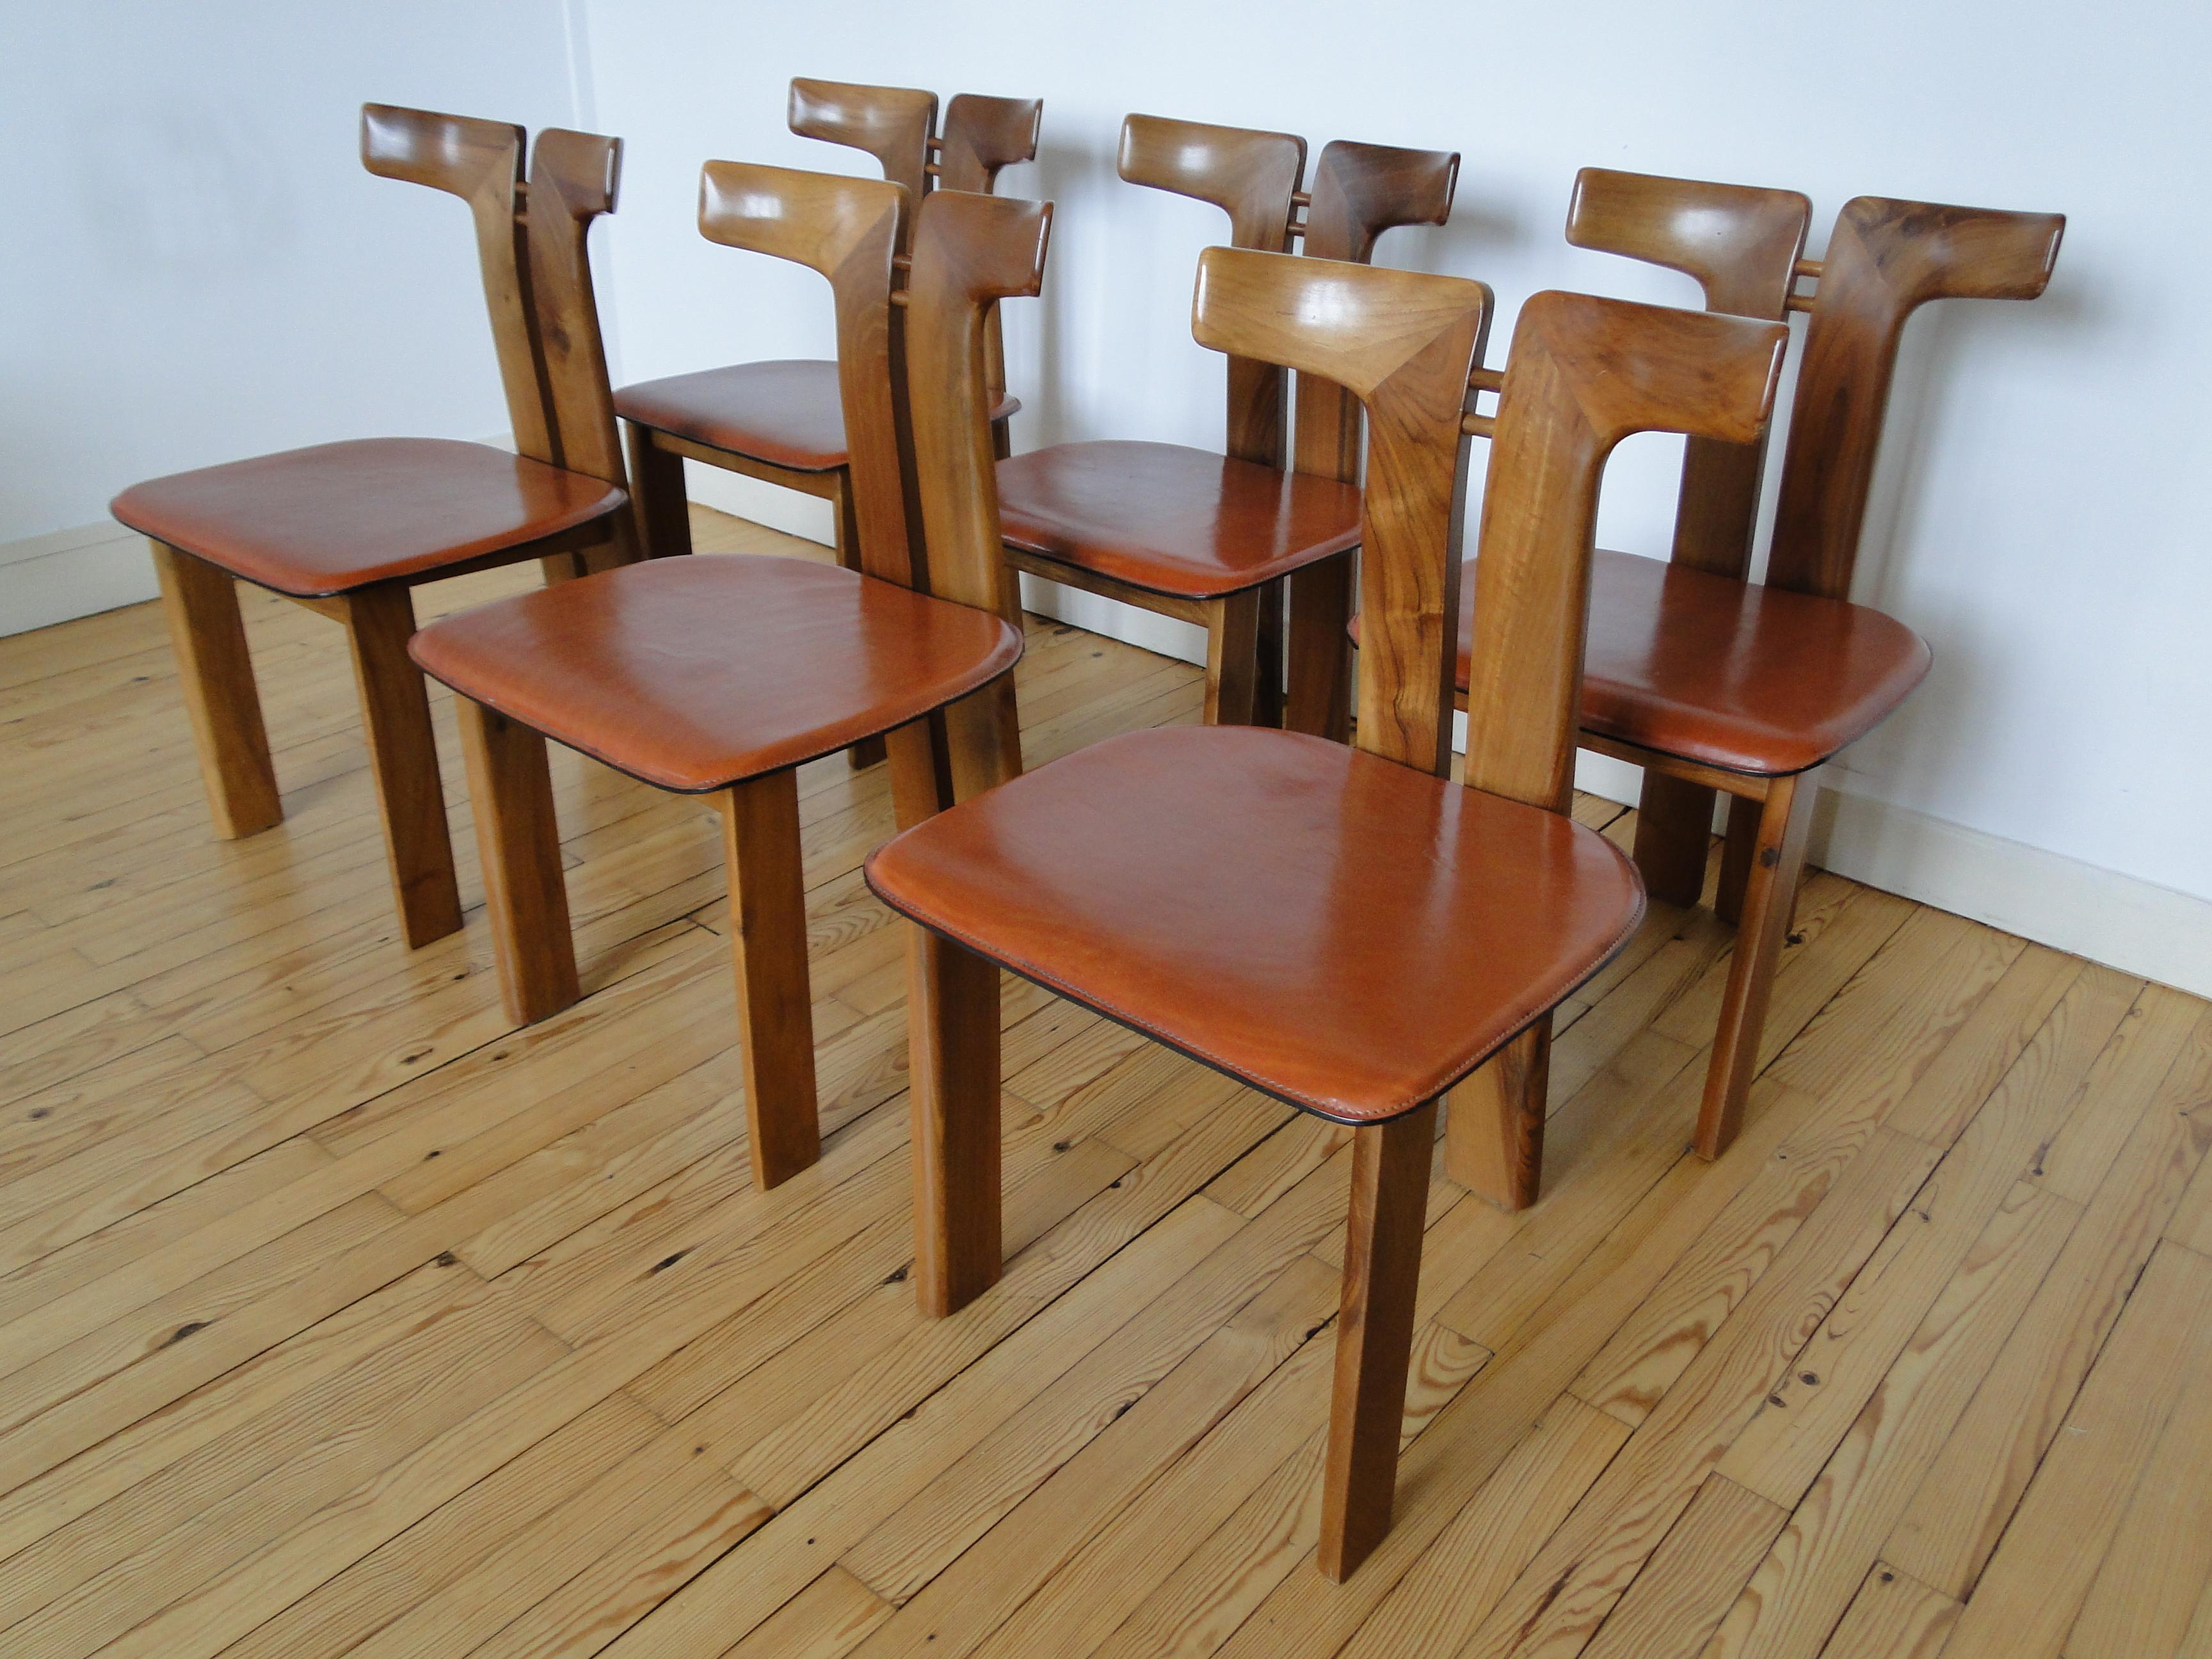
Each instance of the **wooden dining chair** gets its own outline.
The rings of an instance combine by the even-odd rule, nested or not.
[[[110,508],[118,521],[149,538],[216,831],[227,839],[271,828],[283,817],[234,585],[250,581],[342,623],[348,629],[397,905],[408,945],[418,947],[460,928],[461,910],[425,685],[408,656],[415,585],[525,559],[542,559],[550,581],[636,557],[586,246],[591,221],[615,208],[621,141],[556,129],[540,132],[524,182],[525,131],[509,124],[370,104],[362,112],[361,152],[368,171],[459,195],[471,208],[516,452],[440,439],[373,439],[322,445],[153,480],[125,490]]]
[[[908,292],[894,288],[909,196],[898,184],[715,161],[702,172],[700,229],[711,240],[807,265],[829,279],[836,310],[841,398],[865,570],[775,556],[732,556],[646,562],[448,617],[415,637],[416,661],[458,695],[505,1010],[519,1024],[544,1019],[580,997],[545,748],[547,738],[670,792],[713,796],[723,819],[750,1155],[758,1184],[770,1188],[814,1163],[819,1148],[796,767],[867,737],[887,735],[898,821],[908,825],[1020,769],[1011,677],[1023,637],[1005,618],[1000,562],[945,556],[938,599],[918,590],[902,456],[904,395],[893,376],[902,310],[915,333],[956,332],[975,352],[952,362],[931,392],[975,416],[978,467],[988,470],[981,351],[985,313],[1001,297],[1038,291],[1049,207],[950,191],[923,203]],[[933,713],[943,710],[948,755],[937,754]]]
[[[1203,627],[1207,641],[1204,718],[1208,724],[1279,724],[1284,720],[1281,607],[1286,581],[1307,607],[1301,633],[1325,626],[1336,643],[1335,680],[1318,649],[1298,653],[1290,720],[1296,728],[1320,732],[1343,723],[1342,625],[1351,589],[1350,556],[1359,542],[1359,490],[1345,457],[1358,457],[1358,419],[1329,414],[1343,395],[1324,382],[1299,386],[1297,466],[1286,471],[1285,372],[1280,366],[1232,355],[1228,364],[1225,453],[1154,441],[1094,441],[1053,446],[1001,462],[1000,484],[1007,556],[1018,570]],[[1306,143],[1296,137],[1132,114],[1123,124],[1118,167],[1125,181],[1211,202],[1228,213],[1233,246],[1282,253],[1302,236],[1309,256],[1365,264],[1381,232],[1394,226],[1443,222],[1450,210],[1458,155],[1338,142],[1323,149],[1310,195],[1301,191]]]
[[[917,1293],[927,1312],[951,1313],[1000,1276],[1000,965],[1294,1106],[1356,1128],[1318,1565],[1333,1579],[1351,1574],[1389,1528],[1437,1100],[1458,1080],[1599,968],[1631,936],[1644,905],[1629,860],[1567,814],[1598,475],[1615,442],[1651,428],[1748,442],[1769,410],[1785,332],[1780,325],[1551,293],[1522,308],[1496,422],[1482,531],[1479,696],[1464,787],[1449,782],[1451,636],[1466,483],[1462,408],[1490,313],[1490,291],[1468,280],[1217,248],[1201,255],[1194,331],[1209,348],[1316,374],[1361,400],[1369,425],[1358,748],[1266,728],[1161,727],[1107,739],[952,808],[879,848],[866,866],[871,889],[909,920]]]
[[[1577,179],[1569,240],[1690,272],[1703,284],[1710,309],[1764,318],[1809,311],[1765,585],[1747,581],[1764,447],[1693,441],[1687,446],[1671,562],[1601,550],[1595,556],[1579,744],[1646,769],[1634,853],[1650,893],[1666,902],[1694,906],[1703,890],[1716,789],[1732,800],[1716,908],[1738,931],[1697,1126],[1695,1148],[1712,1159],[1735,1139],[1758,1063],[1761,1031],[1802,871],[1819,768],[1890,714],[1926,674],[1930,653],[1911,629],[1847,598],[1902,327],[1914,309],[1942,297],[2032,299],[2045,288],[2064,226],[2062,216],[1997,212],[1862,197],[1843,209],[1821,262],[1800,258],[1810,208],[1796,194],[1586,169]],[[1451,1097],[1447,1162],[1455,1180],[1509,1207],[1534,1203],[1540,1179],[1547,1029],[1539,1028]],[[1464,689],[1473,621],[1462,610],[1461,684]],[[1796,289],[1801,277],[1818,281],[1811,298]]]

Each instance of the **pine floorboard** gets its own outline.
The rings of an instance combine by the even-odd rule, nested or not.
[[[238,843],[211,838],[160,615],[143,605],[0,641],[0,1652],[14,1656],[524,1656],[1279,1659],[1812,1659],[2212,1656],[2212,1006],[1819,871],[1802,891],[1741,1140],[1711,1166],[1686,1149],[1732,939],[1707,910],[1656,905],[1637,940],[1559,1014],[1544,1201],[1512,1216],[1432,1179],[1395,1528],[1346,1586],[1313,1571],[1349,1139],[1017,980],[1004,985],[1006,1278],[957,1317],[925,1321],[911,1297],[902,927],[867,895],[859,863],[890,826],[887,779],[831,757],[800,775],[823,1158],[772,1194],[752,1188],[739,1088],[719,828],[710,811],[556,750],[552,770],[586,1000],[524,1032],[501,1017],[451,697],[433,694],[468,927],[411,954],[398,939],[340,630],[250,590],[244,600],[288,820]],[[1117,732],[1199,717],[1198,670],[1034,617],[1018,682],[1030,765]],[[695,508],[700,555],[823,550]],[[507,571],[423,589],[426,617],[534,580]],[[1626,845],[1633,814],[1578,796],[1576,817]]]

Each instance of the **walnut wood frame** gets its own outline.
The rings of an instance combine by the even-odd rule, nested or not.
[[[1847,599],[1902,325],[1918,306],[1942,297],[2033,298],[2048,283],[2063,218],[1859,198],[1842,210],[1823,261],[1802,258],[1811,207],[1798,193],[1586,169],[1578,176],[1566,232],[1570,241],[1682,270],[1699,280],[1710,311],[1780,319],[1794,310],[1812,313],[1792,410],[1768,583],[1831,599]],[[1694,1147],[1706,1159],[1721,1156],[1738,1134],[1759,1062],[1761,1033],[1804,865],[1819,770],[1771,776],[1730,772],[1583,729],[1578,745],[1645,769],[1633,856],[1650,892],[1665,902],[1694,906],[1703,890],[1716,791],[1732,803],[1715,909],[1738,930],[1697,1124]],[[1510,1208],[1532,1205],[1540,1192],[1546,1076],[1541,1054],[1532,1047],[1516,1066],[1477,1075],[1451,1096],[1446,1166],[1455,1181]],[[1747,580],[1765,450],[1764,435],[1744,446],[1692,439],[1686,453],[1673,560],[1730,580]],[[1796,288],[1806,278],[1819,283],[1809,298]]]
[[[1210,202],[1229,215],[1232,247],[1285,253],[1301,238],[1308,256],[1367,264],[1378,236],[1391,227],[1445,222],[1455,188],[1459,155],[1337,141],[1322,149],[1310,192],[1302,191],[1306,141],[1292,136],[1133,114],[1125,118],[1117,166],[1124,181]],[[1009,544],[1005,556],[1017,570],[1201,627],[1207,633],[1205,723],[1279,725],[1346,740],[1350,725],[1350,652],[1343,633],[1351,609],[1357,549],[1276,581],[1207,600],[1157,592]],[[1281,367],[1231,355],[1227,367],[1227,455],[1280,471],[1285,465],[1287,374]],[[1297,376],[1296,471],[1357,483],[1359,432],[1357,401],[1326,381]],[[1285,629],[1291,636],[1285,683]]]
[[[933,187],[989,194],[1004,167],[1035,159],[1041,123],[1042,100],[958,94],[950,100],[939,137],[937,94],[924,90],[841,83],[799,77],[790,84],[787,125],[798,135],[860,150],[877,159],[885,180],[905,188],[915,207]],[[816,470],[797,468],[741,451],[710,446],[625,417],[626,442],[641,541],[649,556],[680,556],[692,550],[683,461],[694,460],[823,500],[831,508],[834,547],[846,568],[865,568],[860,550],[866,533],[859,520],[849,464]],[[995,308],[988,320],[988,371],[994,408],[1004,398],[1003,344]],[[857,769],[884,758],[883,741],[872,738],[854,746],[850,754]],[[1010,415],[992,423],[996,454],[1010,453]],[[909,250],[902,240],[896,252],[902,259]]]
[[[1630,432],[1659,428],[1739,443],[1755,439],[1770,410],[1786,332],[1781,326],[1550,293],[1524,307],[1504,386],[1484,514],[1476,711],[1472,722],[1467,783],[1564,814],[1568,810],[1598,478],[1609,450]],[[1366,646],[1359,653],[1362,749],[1440,778],[1448,775],[1462,528],[1468,482],[1462,408],[1489,322],[1489,289],[1464,280],[1214,247],[1201,256],[1193,331],[1203,345],[1340,389],[1368,417],[1364,556],[1359,565]],[[1434,1100],[1395,1120],[1356,1127],[1318,1565],[1331,1579],[1347,1577],[1388,1532],[1394,1494],[1435,1120]],[[1000,1277],[998,966],[989,957],[917,925],[910,954],[918,1297],[926,1312],[947,1315],[986,1290]],[[923,471],[922,494],[977,488],[972,474]]]
[[[466,201],[473,216],[486,298],[517,452],[534,459],[624,486],[586,245],[590,222],[615,208],[621,155],[620,140],[558,130],[541,131],[524,181],[525,131],[509,124],[370,104],[362,109],[361,149],[368,172],[445,191]],[[425,683],[406,653],[414,623],[410,588],[425,582],[530,559],[541,560],[549,582],[636,558],[629,514],[621,510],[568,531],[403,578],[325,594],[281,596],[344,624],[349,632],[396,902],[407,945],[416,948],[459,930],[462,915]],[[283,817],[237,597],[236,577],[216,564],[155,540],[152,550],[210,805],[218,836],[238,838],[274,826]]]

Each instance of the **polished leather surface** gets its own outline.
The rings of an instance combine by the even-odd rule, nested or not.
[[[622,509],[629,499],[622,489],[601,481],[478,444],[431,439],[347,441],[167,477],[133,486],[114,499],[110,512],[125,525],[256,583],[295,596],[321,597],[396,578],[411,578],[558,533]]]
[[[616,392],[615,409],[620,416],[700,444],[803,471],[825,471],[846,465],[848,457],[836,362],[794,360],[744,363],[640,383]],[[1008,395],[992,412],[993,420],[1006,419],[1021,409],[1019,400]]]
[[[1101,574],[1142,589],[1194,599],[1213,599],[1251,587],[1358,544],[1361,498],[1358,487],[1313,476],[1283,472],[1201,450],[1160,443],[1110,441],[1054,446],[1000,461],[998,479],[1004,539],[1013,547]]]
[[[1625,942],[1644,910],[1642,886],[1627,860],[1605,839],[1560,816],[1483,793],[1315,737],[1256,728],[1167,727],[1130,733],[1085,748],[928,820],[879,848],[866,866],[869,885],[896,909],[1044,985],[1289,1102],[1344,1122],[1383,1121],[1437,1097],[1594,972]]]
[[[793,558],[701,555],[629,566],[471,609],[418,630],[410,648],[420,666],[453,690],[635,777],[673,791],[703,792],[811,759],[919,717],[1004,673],[1022,654],[1020,634],[997,617],[827,565]]]
[[[1595,554],[1580,719],[1584,730],[1723,769],[1756,775],[1790,775],[1820,764],[1873,728],[1919,684],[1931,661],[1928,646],[1905,624],[1867,607],[1736,581],[1654,559],[1601,550]],[[1462,581],[1456,683],[1467,687],[1474,583]]]

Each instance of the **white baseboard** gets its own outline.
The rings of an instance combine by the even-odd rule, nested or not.
[[[144,539],[111,520],[0,544],[0,636],[10,635],[152,599],[159,589]]]

